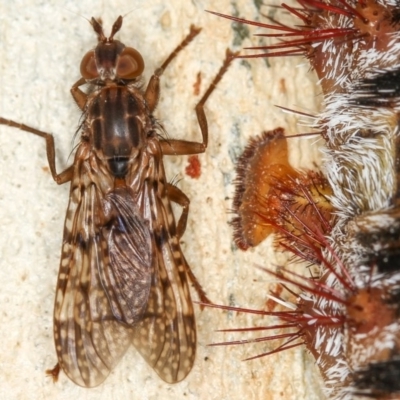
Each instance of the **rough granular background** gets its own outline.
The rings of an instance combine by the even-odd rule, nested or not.
[[[182,382],[173,386],[163,383],[132,348],[105,382],[98,388],[84,389],[75,385],[62,374],[58,383],[53,384],[44,372],[56,363],[52,332],[52,314],[64,219],[69,190],[68,185],[58,187],[52,180],[48,167],[44,140],[14,129],[0,127],[0,398],[7,399],[258,399],[322,399],[321,386],[312,358],[302,348],[244,363],[244,358],[270,350],[278,344],[270,343],[233,347],[206,347],[213,342],[247,338],[245,333],[223,334],[215,330],[238,327],[268,325],[272,320],[209,309],[202,311],[195,305],[198,330],[197,358],[192,373]],[[194,93],[197,76],[201,75],[200,94],[204,91],[220,67],[228,46],[237,49],[260,42],[247,27],[233,29],[230,22],[206,13],[207,9],[254,19],[260,17],[260,12],[273,15],[277,9],[261,6],[259,1],[200,0],[94,1],[17,0],[13,1],[0,0],[0,115],[54,134],[57,151],[57,164],[59,172],[72,162],[73,139],[81,114],[68,91],[79,76],[79,64],[84,53],[95,45],[96,37],[90,25],[83,17],[102,17],[107,32],[118,15],[129,13],[117,38],[139,50],[146,61],[145,82],[188,32],[191,24],[203,27],[203,32],[170,66],[162,78],[162,94],[156,115],[164,125],[170,137],[200,141],[200,133],[193,108],[201,96]],[[285,264],[286,256],[272,252],[271,239],[247,253],[239,252],[232,242],[231,213],[235,162],[250,136],[281,126],[290,133],[305,132],[310,128],[298,126],[296,115],[289,115],[276,108],[276,104],[314,113],[320,99],[307,63],[301,59],[280,59],[235,61],[206,106],[210,134],[208,151],[200,156],[201,176],[197,180],[184,174],[188,157],[165,157],[168,179],[174,179],[191,200],[189,223],[182,241],[186,258],[209,296],[216,304],[264,308],[269,285],[275,280],[255,266],[274,268]],[[290,140],[294,166],[311,167],[318,161],[318,142],[314,139]]]

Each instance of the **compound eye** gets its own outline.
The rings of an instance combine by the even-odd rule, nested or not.
[[[95,52],[96,51],[92,50],[87,53],[86,53],[81,62],[80,69],[81,74],[84,79],[89,80],[100,77],[99,76],[99,75],[96,64],[95,57]]]
[[[133,48],[129,47],[125,47],[121,53],[118,60],[117,69],[117,77],[125,79],[134,79],[140,76],[144,69],[144,61],[142,57],[138,51]]]

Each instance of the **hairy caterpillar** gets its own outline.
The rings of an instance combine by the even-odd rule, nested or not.
[[[243,57],[272,57],[302,55],[309,59],[311,66],[317,73],[324,96],[324,111],[314,119],[313,127],[325,138],[326,149],[323,169],[332,191],[321,203],[319,198],[322,192],[316,179],[310,186],[305,175],[282,166],[286,161],[273,154],[268,169],[256,153],[272,155],[271,149],[280,139],[276,137],[266,142],[264,137],[252,142],[241,159],[239,184],[234,206],[238,216],[235,221],[237,245],[245,247],[259,243],[260,229],[252,229],[256,225],[277,232],[277,244],[291,251],[295,257],[320,266],[319,274],[306,277],[283,271],[284,275],[273,273],[278,278],[301,289],[296,304],[277,300],[286,307],[286,311],[264,312],[281,319],[281,328],[289,329],[286,335],[274,335],[270,338],[286,337],[285,342],[270,354],[304,343],[313,355],[324,379],[326,396],[335,399],[350,399],[356,396],[382,399],[399,398],[400,351],[399,296],[400,291],[399,252],[398,163],[399,60],[400,44],[400,2],[372,0],[299,0],[293,6],[281,5],[298,20],[290,27],[274,20],[270,23],[253,22],[234,17],[226,18],[268,29],[258,35],[279,38],[274,44],[254,47],[258,52]],[[313,212],[306,216],[301,205],[302,199]],[[250,191],[255,193],[244,201],[243,193]]]

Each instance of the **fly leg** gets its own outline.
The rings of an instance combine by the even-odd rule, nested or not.
[[[51,377],[52,378],[54,383],[56,383],[58,380],[61,369],[59,363],[57,363],[53,369],[46,370],[46,375]]]
[[[187,155],[203,153],[207,147],[208,143],[208,125],[206,116],[204,110],[204,105],[227,70],[234,58],[236,54],[232,52],[228,49],[226,52],[226,57],[223,64],[218,73],[205,93],[196,106],[195,109],[202,136],[202,142],[195,142],[183,140],[170,139],[160,142],[163,155]]]
[[[67,182],[71,181],[73,173],[73,165],[72,165],[59,174],[58,174],[56,170],[55,157],[55,148],[54,139],[53,135],[47,133],[17,122],[0,117],[0,125],[4,125],[14,127],[23,131],[28,132],[41,137],[45,139],[46,143],[46,148],[47,158],[50,170],[53,178],[58,185],[63,184]]]
[[[146,89],[144,96],[148,106],[150,113],[153,113],[158,104],[160,92],[160,86],[159,84],[160,78],[166,68],[170,63],[178,54],[184,48],[200,33],[201,29],[192,25],[189,34],[185,38],[174,50],[161,66],[161,67],[156,70],[150,80]]]
[[[209,87],[195,108],[198,121],[203,138],[202,142],[193,142],[182,140],[169,139],[160,143],[163,155],[185,155],[203,153],[207,147],[208,143],[208,126],[206,116],[204,110],[204,105],[227,70],[235,55],[227,49],[225,60],[221,68]],[[183,210],[177,225],[177,234],[179,238],[183,235],[186,227],[189,208],[189,199],[180,189],[170,184],[167,187],[167,193],[170,200],[182,206]],[[198,294],[201,303],[206,304],[212,304],[202,287],[195,276],[187,262],[186,263],[188,276]],[[205,307],[201,305],[201,310]],[[152,79],[148,87],[150,86]]]
[[[187,221],[188,217],[190,200],[180,189],[172,184],[168,183],[167,186],[167,195],[170,200],[171,201],[178,204],[182,207],[182,213],[177,224],[177,234],[179,240],[182,237],[186,229]]]
[[[177,235],[179,240],[185,231],[188,217],[190,200],[179,188],[171,184],[167,184],[167,195],[170,200],[171,201],[178,204],[182,207],[182,213],[177,224]],[[204,290],[194,274],[186,260],[185,264],[187,267],[187,272],[188,276],[192,283],[194,288],[196,291],[201,302],[205,304],[213,304],[208,298]],[[201,305],[201,309],[205,308]]]
[[[185,258],[185,263],[187,267],[187,273],[189,278],[192,283],[195,290],[196,291],[200,301],[202,303],[200,306],[201,310],[203,310],[206,304],[215,304],[207,297],[206,293],[196,277],[193,272],[191,268]],[[183,255],[182,253],[182,257],[184,257]]]
[[[82,112],[85,108],[88,97],[88,95],[79,88],[81,86],[87,83],[85,79],[81,78],[71,87],[70,91],[73,98],[76,103]]]

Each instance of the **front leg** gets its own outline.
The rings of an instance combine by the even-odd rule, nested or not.
[[[88,96],[87,94],[82,91],[79,87],[87,83],[85,79],[81,78],[71,87],[70,91],[73,98],[76,103],[82,112],[84,110],[87,102]]]
[[[223,64],[218,73],[205,93],[196,106],[195,109],[202,136],[202,142],[194,142],[182,140],[171,139],[167,139],[160,142],[163,154],[164,155],[187,155],[203,153],[208,145],[208,125],[206,116],[204,110],[204,105],[214,90],[216,86],[220,81],[237,53],[230,52],[229,48],[226,52],[226,57]]]
[[[161,76],[166,68],[182,49],[183,49],[200,33],[201,29],[191,25],[189,34],[183,40],[173,51],[161,66],[161,67],[156,70],[150,80],[146,89],[144,97],[148,106],[150,113],[153,113],[158,104],[160,92],[160,88],[159,81]]]

